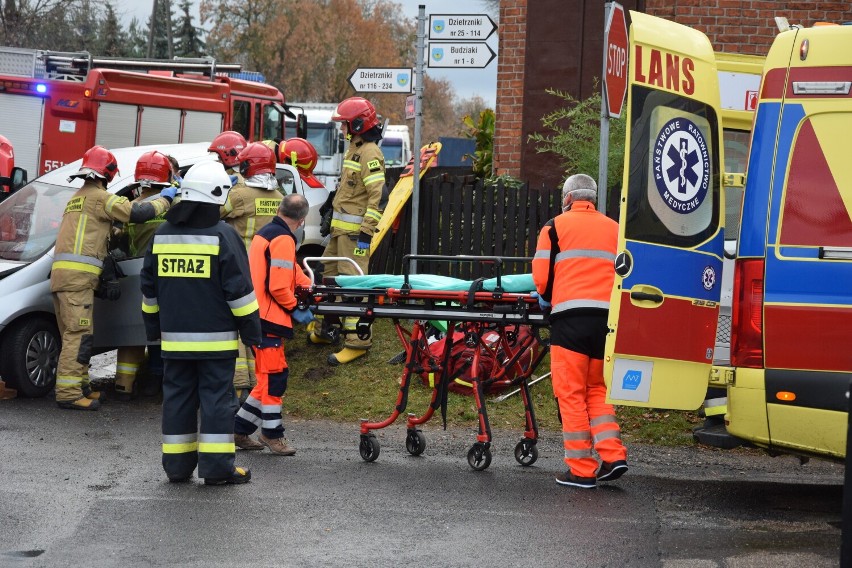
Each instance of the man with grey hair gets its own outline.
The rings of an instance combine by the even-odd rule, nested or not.
[[[614,264],[618,240],[618,224],[596,210],[597,188],[595,181],[586,174],[574,174],[565,181],[562,192],[562,213],[546,223],[540,233],[533,265],[533,275],[541,308],[550,311],[551,339],[551,379],[562,422],[564,457],[568,470],[556,476],[557,484],[582,488],[595,488],[597,481],[613,481],[627,471],[626,450],[620,439],[620,431],[612,405],[606,403],[606,388],[603,375],[603,361],[610,297],[615,275]],[[602,460],[600,466],[592,451],[593,447]]]
[[[282,397],[286,390],[289,371],[285,356],[283,340],[292,338],[294,322],[307,323],[314,318],[308,309],[298,309],[295,294],[295,286],[310,286],[310,281],[296,261],[296,253],[299,243],[297,235],[303,226],[310,206],[304,196],[290,193],[281,200],[275,217],[255,234],[249,249],[251,275],[260,312],[262,340],[255,352],[255,369],[257,383],[234,417],[235,447],[247,450],[261,450],[266,446],[274,455],[291,456],[297,452],[285,438],[281,411]],[[249,436],[259,428],[261,432],[256,441]]]

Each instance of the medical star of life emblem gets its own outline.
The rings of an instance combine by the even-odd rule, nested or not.
[[[704,288],[709,291],[715,286],[716,280],[716,274],[714,269],[711,265],[704,268],[702,275],[702,283]]]
[[[707,141],[701,129],[694,122],[682,117],[678,117],[668,121],[660,130],[654,143],[653,156],[653,171],[656,187],[666,205],[676,213],[687,214],[696,210],[704,202],[710,182],[710,161]]]

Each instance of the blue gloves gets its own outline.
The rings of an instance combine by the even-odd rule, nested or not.
[[[358,256],[365,256],[370,247],[372,237],[365,232],[361,231],[358,236],[355,249],[354,254]]]
[[[310,309],[295,309],[291,315],[292,319],[301,324],[306,324],[313,320],[314,320],[314,316]]]
[[[534,298],[537,298],[540,309],[543,311],[549,310],[551,307],[551,303],[545,300],[539,295],[537,291],[534,291],[529,295]]]
[[[158,196],[165,198],[171,203],[174,199],[178,189],[174,186],[168,186],[163,189]]]
[[[239,178],[236,174],[228,176],[230,177],[231,184],[232,186],[236,185],[239,179]]]

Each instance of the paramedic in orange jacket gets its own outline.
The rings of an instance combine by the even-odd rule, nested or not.
[[[592,177],[577,173],[566,180],[562,190],[563,213],[546,223],[540,233],[533,265],[533,276],[542,308],[550,310],[551,340],[551,378],[561,417],[567,471],[556,476],[558,484],[583,488],[595,488],[597,481],[612,481],[627,471],[626,449],[621,440],[613,406],[606,403],[606,388],[603,375],[603,362],[610,297],[614,279],[614,266],[618,237],[618,224],[596,210],[597,186]],[[600,467],[592,451],[593,447],[602,460]]]
[[[236,447],[248,450],[260,450],[266,447],[275,455],[290,456],[297,452],[285,439],[281,412],[282,396],[286,390],[289,371],[285,356],[284,339],[293,338],[293,321],[306,324],[314,318],[308,309],[298,309],[294,290],[297,285],[310,286],[311,282],[296,261],[297,237],[309,211],[309,203],[303,195],[289,194],[282,199],[275,217],[254,235],[249,251],[252,280],[259,305],[263,338],[255,353],[257,383],[236,414],[234,427]],[[257,441],[249,437],[259,427],[261,431]]]

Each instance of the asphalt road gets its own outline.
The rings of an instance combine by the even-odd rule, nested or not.
[[[803,466],[794,457],[771,457],[755,451],[733,453],[693,447],[672,449],[637,445],[630,446],[630,470],[621,480],[590,491],[557,486],[552,476],[562,469],[559,433],[546,433],[539,442],[540,458],[532,468],[517,465],[512,452],[521,432],[495,432],[494,461],[484,472],[472,472],[465,457],[475,432],[449,431],[426,425],[427,449],[421,457],[410,457],[404,449],[405,430],[396,426],[377,432],[383,449],[376,463],[366,463],[359,458],[357,424],[287,420],[288,436],[299,452],[293,458],[239,451],[237,463],[251,467],[254,481],[244,486],[208,487],[199,482],[168,484],[160,466],[159,405],[149,401],[109,402],[97,413],[62,411],[49,399],[0,401],[0,566],[125,567],[148,566],[229,567],[317,566],[540,567],[833,567],[839,564],[843,467],[835,463],[813,461]]]

